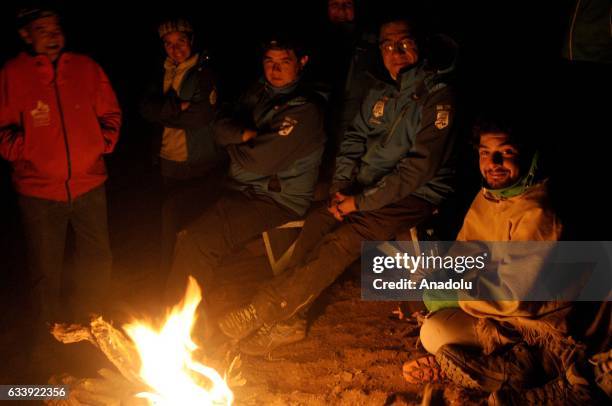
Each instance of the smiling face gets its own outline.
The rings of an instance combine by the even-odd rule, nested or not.
[[[192,45],[191,40],[187,34],[183,32],[175,31],[164,35],[163,39],[164,48],[169,58],[173,60],[177,65],[187,60],[192,55]]]
[[[419,55],[417,45],[412,37],[407,23],[402,21],[386,23],[381,27],[379,39],[380,48],[384,65],[392,78],[396,80],[398,75],[401,70],[418,62]]]
[[[281,49],[270,49],[265,52],[263,60],[263,67],[266,80],[274,87],[280,88],[288,85],[297,80],[300,72],[308,60],[308,56],[304,56],[298,60],[298,58],[293,50]]]
[[[34,20],[19,31],[23,40],[32,47],[33,51],[38,54],[47,55],[53,62],[57,59],[65,45],[65,38],[57,16],[49,16]]]
[[[478,149],[479,155],[479,164],[481,173],[488,187],[492,189],[501,189],[512,185],[518,181],[520,177],[520,152],[517,146],[511,143],[507,134],[501,133],[484,133],[480,135],[480,141]]]

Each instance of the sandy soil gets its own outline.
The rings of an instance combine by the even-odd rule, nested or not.
[[[416,345],[417,327],[412,320],[400,320],[392,313],[398,306],[394,302],[367,302],[360,299],[359,279],[356,270],[351,270],[327,291],[312,310],[307,338],[301,342],[277,349],[266,357],[241,356],[242,364],[240,370],[247,383],[235,389],[236,405],[404,405],[421,404],[424,389],[407,384],[402,377],[401,368],[404,362],[423,353]],[[78,377],[95,377],[99,368],[112,367],[97,350],[87,343],[66,345],[50,342],[44,351],[40,352],[32,359],[24,360],[15,355],[11,361],[15,367],[1,376],[3,382],[31,383],[62,372]],[[154,289],[149,278],[144,274],[132,273],[116,283],[117,292],[126,299],[122,306],[126,313],[115,315],[117,325],[129,313],[152,314],[155,302],[151,294]],[[478,403],[479,398],[460,392],[457,388],[437,386],[433,389],[439,400],[436,404],[455,404]],[[221,343],[217,335],[208,342],[203,342],[202,346],[213,345],[212,352],[218,356],[217,365],[224,366],[223,355],[232,350],[231,343]],[[244,292],[252,291],[253,283],[241,283],[242,289],[231,289],[235,297],[244,297]],[[260,257],[248,261],[252,267],[265,267],[265,259]],[[235,266],[245,267],[244,263]]]
[[[307,337],[304,341],[275,350],[266,357],[255,357],[243,356],[243,374],[247,381],[246,386],[235,391],[239,404],[252,405],[266,404],[275,405],[388,405],[421,404],[424,389],[407,384],[402,377],[401,368],[405,361],[424,354],[416,345],[418,332],[416,325],[412,320],[400,320],[392,313],[397,307],[397,303],[381,302],[366,302],[361,300],[358,273],[351,271],[325,293],[310,316],[312,320]],[[439,404],[453,404],[478,403],[478,397],[461,392],[456,388],[439,386],[431,389],[438,395]]]

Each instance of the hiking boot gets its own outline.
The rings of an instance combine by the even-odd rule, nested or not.
[[[422,385],[432,383],[439,383],[445,381],[445,376],[435,358],[433,355],[428,355],[408,361],[403,364],[402,370],[404,378],[409,384],[416,385]]]
[[[248,355],[261,356],[266,355],[275,349],[279,347],[297,342],[303,340],[306,336],[306,319],[295,317],[292,319],[272,325],[265,324],[253,334],[240,342],[240,351]]]
[[[567,373],[555,379],[540,387],[523,391],[518,391],[514,389],[505,387],[491,394],[488,399],[489,406],[522,405],[583,405],[591,403],[596,404],[602,400],[593,392],[586,379],[579,375],[576,370],[575,366],[571,366]]]
[[[449,380],[462,387],[488,392],[492,392],[499,389],[505,384],[513,388],[522,388],[534,378],[534,369],[537,364],[533,352],[524,343],[520,343],[502,353],[485,356],[478,350],[452,344],[445,345],[438,350],[435,357],[443,372]]]
[[[596,383],[603,392],[605,392],[610,399],[612,399],[612,350],[611,350],[594,355],[589,361],[593,366],[593,373]]]
[[[542,365],[548,376],[555,377],[565,373],[573,364],[577,362],[582,363],[586,358],[586,348],[584,344],[575,342],[571,337],[563,340],[552,340],[545,345],[542,349]]]
[[[255,307],[251,304],[248,305],[228,313],[219,320],[218,325],[221,331],[228,337],[238,340],[245,338],[259,328],[265,323],[257,316]]]

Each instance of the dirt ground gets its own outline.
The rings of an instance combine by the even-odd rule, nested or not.
[[[327,302],[321,312],[312,323],[306,340],[274,351],[268,358],[244,357],[244,373],[248,384],[235,392],[240,404],[307,405],[386,405],[421,404],[422,389],[406,384],[401,373],[402,364],[409,359],[422,354],[416,347],[416,335],[415,324],[397,318],[391,313],[397,305],[386,302],[365,302],[360,300],[360,289],[357,281],[352,277],[333,286],[323,299]],[[455,398],[457,394],[448,392],[447,399]]]
[[[397,303],[361,301],[358,273],[352,269],[326,292],[310,314],[311,321],[307,338],[301,342],[277,349],[265,357],[254,357],[242,354],[240,371],[247,384],[234,388],[237,405],[414,405],[422,403],[423,388],[406,384],[400,371],[404,362],[423,353],[416,345],[417,325],[410,320],[399,320],[393,312],[397,307]],[[64,345],[54,342],[49,344],[47,352],[34,359],[20,361],[10,373],[19,375],[12,383],[32,383],[58,373],[67,373],[78,378],[96,377],[96,371],[102,367],[114,368],[90,343]],[[147,314],[154,305],[146,279],[133,278],[116,286],[128,297],[123,306],[126,312]],[[438,401],[431,404],[477,404],[484,399],[466,394],[451,386],[438,386],[433,388]],[[207,342],[198,342],[216,356],[215,365],[228,366],[223,355],[232,350],[230,343],[221,343],[213,337],[210,343],[218,348],[206,348]],[[265,258],[256,258],[250,264],[265,266]],[[250,290],[253,284],[243,284],[242,292]],[[33,372],[33,366],[42,364],[41,368]],[[122,324],[115,319],[116,326]],[[6,382],[6,375],[1,381]]]

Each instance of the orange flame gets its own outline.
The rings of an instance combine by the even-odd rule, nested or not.
[[[150,386],[153,391],[141,393],[136,396],[148,399],[150,406],[232,405],[234,395],[223,378],[212,368],[204,365],[193,359],[193,352],[198,348],[191,338],[191,332],[196,320],[195,312],[201,299],[201,290],[194,278],[190,277],[184,299],[177,305],[173,307],[162,327],[158,331],[143,321],[135,321],[123,327],[136,346],[141,359],[141,367],[140,374],[144,382]]]

